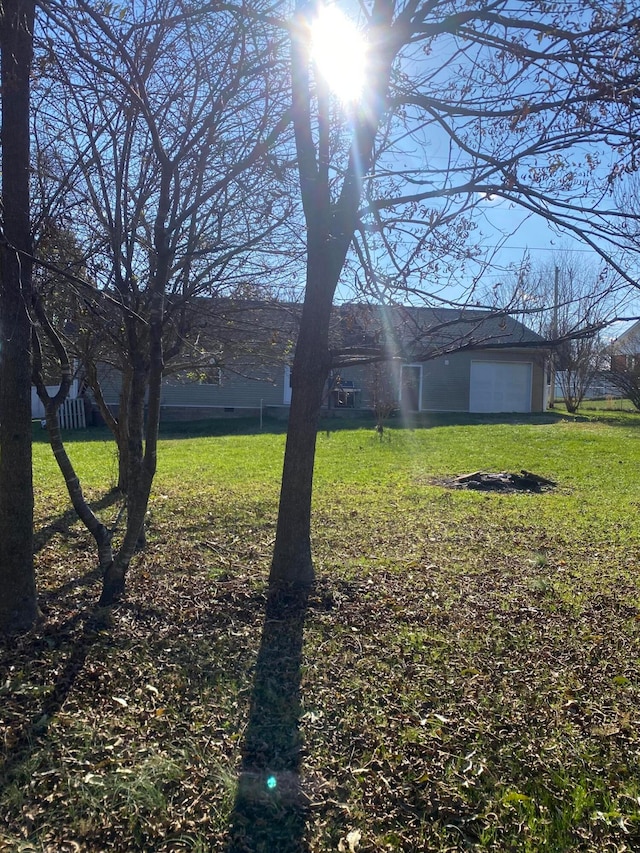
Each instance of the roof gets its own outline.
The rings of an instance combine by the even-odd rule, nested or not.
[[[503,312],[447,308],[392,305],[388,306],[357,302],[333,306],[329,344],[334,367],[394,357],[409,361],[423,361],[462,349],[482,349],[543,347],[546,341],[515,318]],[[196,365],[219,366],[233,362],[236,367],[275,364],[291,359],[295,347],[302,308],[301,303],[247,299],[213,299],[201,298],[188,305],[169,302],[167,309],[166,340],[169,373],[180,374]],[[172,345],[176,340],[180,343],[171,355]]]
[[[640,320],[634,323],[617,337],[613,344],[616,349],[621,349],[632,345],[637,346],[640,350]]]
[[[348,303],[335,307],[332,331],[332,346],[334,350],[349,353],[355,358],[366,358],[368,351],[373,358],[375,350],[383,346],[387,354],[416,361],[425,360],[460,349],[541,348],[546,345],[546,340],[513,317],[503,312],[432,307],[370,305],[359,303]]]

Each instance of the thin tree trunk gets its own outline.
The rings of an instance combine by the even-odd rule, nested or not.
[[[329,367],[328,334],[333,294],[336,286],[321,280],[322,270],[311,259],[309,267],[306,292],[292,372],[292,392],[275,542],[270,575],[270,586],[282,585],[303,589],[312,585],[315,579],[311,547],[311,506],[317,429],[324,389]]]
[[[2,102],[2,192],[4,240],[0,248],[0,603],[0,632],[10,634],[30,629],[38,617],[33,556],[33,501],[31,423],[31,324],[29,314],[31,294],[29,169],[30,138],[29,133],[29,79],[32,56],[34,3],[27,0],[5,0],[0,17]]]
[[[315,96],[309,76],[308,18],[313,6],[308,0],[297,0],[296,9],[299,26],[293,27],[292,46],[292,108],[302,203],[307,227],[307,261],[305,298],[292,370],[292,393],[275,543],[270,575],[270,585],[306,588],[315,582],[311,548],[311,508],[317,427],[329,364],[328,337],[333,298],[357,220],[357,209],[361,190],[360,169],[368,166],[373,136],[371,132],[354,141],[354,149],[338,200],[333,199],[330,174],[330,95],[322,81],[315,80]],[[317,148],[311,113],[313,97],[317,97]]]
[[[120,390],[118,416],[115,424],[117,428],[113,433],[116,441],[118,456],[118,477],[117,488],[125,495],[129,492],[130,453],[129,444],[130,426],[129,422],[130,416],[130,404],[133,380],[132,371],[126,367],[122,372],[122,385]],[[138,443],[141,448],[141,437]]]
[[[98,561],[103,573],[113,561],[112,544],[112,535],[108,528],[99,520],[85,499],[79,479],[63,443],[57,415],[59,406],[45,404],[45,415],[49,441],[59,468],[64,478],[70,500],[80,520],[95,540],[98,552]]]
[[[58,358],[61,377],[60,387],[52,397],[49,393],[45,384],[40,340],[35,326],[32,333],[33,353],[33,380],[39,397],[45,408],[45,418],[50,445],[59,468],[64,478],[69,496],[76,513],[96,542],[99,564],[103,572],[112,561],[112,533],[100,521],[91,509],[84,496],[79,479],[64,446],[58,419],[58,411],[68,395],[72,380],[72,372],[70,359],[64,344],[49,320],[38,293],[33,294],[33,310],[40,326],[48,338]]]
[[[128,485],[127,496],[127,518],[124,538],[112,562],[105,571],[100,602],[100,606],[108,606],[114,603],[124,592],[126,576],[131,559],[136,551],[146,512],[147,502],[144,497],[148,493],[146,473],[144,467],[144,451],[143,447],[144,427],[144,404],[148,373],[145,364],[138,364],[133,368],[127,413],[120,413],[120,417],[125,416],[128,426],[126,437],[128,469],[127,474]]]
[[[155,346],[152,342],[152,357],[148,385],[149,389],[144,454],[141,442],[134,439],[134,433],[141,437],[144,412],[144,390],[141,397],[135,375],[132,386],[129,455],[129,489],[127,495],[127,525],[123,542],[104,576],[100,606],[111,606],[124,594],[127,573],[131,560],[140,546],[151,489],[157,466],[157,441],[159,425],[162,373],[162,354],[160,341],[160,351],[154,353]],[[142,406],[136,403],[142,399]]]

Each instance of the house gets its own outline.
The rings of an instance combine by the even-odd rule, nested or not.
[[[610,395],[627,399],[636,409],[640,409],[640,321],[637,321],[612,341],[610,348],[611,360],[609,369],[605,374],[607,385],[614,390]]]
[[[372,341],[366,330],[378,327],[385,351],[391,358],[382,376],[370,365],[347,364],[340,372],[341,380],[347,379],[361,389],[360,407],[374,409],[378,392],[377,384],[381,377],[404,412],[464,412],[487,413],[544,411],[546,403],[545,360],[546,350],[541,337],[510,316],[483,311],[440,308],[353,306],[359,323],[365,330],[365,344]],[[349,318],[349,307],[342,306],[340,310]],[[368,321],[362,318],[367,311],[369,315]]]
[[[612,342],[611,349],[611,368],[615,371],[626,371],[637,372],[640,368],[640,321],[637,321],[623,332]]]
[[[483,311],[399,306],[383,307],[352,302],[335,308],[330,337],[333,367],[328,376],[323,406],[327,413],[337,414],[386,408],[414,412],[528,413],[546,409],[545,340],[511,316]],[[291,373],[299,305],[271,305],[261,308],[253,304],[241,319],[225,325],[226,344],[217,333],[207,336],[205,328],[199,343],[200,356],[197,365],[173,366],[164,378],[162,392],[162,418],[168,420],[264,414],[286,417],[291,399]],[[103,373],[103,393],[109,406],[118,406],[119,379],[116,370]],[[239,349],[233,346],[234,339],[243,343]],[[207,338],[211,348],[207,357]]]

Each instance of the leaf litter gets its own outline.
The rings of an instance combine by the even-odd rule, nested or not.
[[[637,583],[625,565],[615,567],[603,546],[600,552],[601,580],[583,578],[547,546],[544,561],[534,558],[540,537],[534,528],[502,533],[470,517],[453,539],[440,518],[423,528],[380,520],[365,535],[373,559],[358,558],[343,523],[338,536],[328,523],[318,547],[324,570],[308,604],[299,690],[300,781],[304,802],[304,833],[291,840],[291,851],[559,850],[632,851],[640,846],[639,608]],[[89,549],[61,555],[59,547],[45,547],[38,558],[46,620],[39,630],[2,647],[0,730],[2,741],[0,851],[102,851],[227,850],[264,623],[266,561],[273,525],[254,533],[244,559],[233,555],[222,528],[214,549],[183,539],[158,516],[148,550],[132,572],[128,599],[111,613],[92,610],[97,593]],[[362,524],[362,516],[351,519],[353,537]],[[520,551],[507,550],[514,537],[522,541]]]

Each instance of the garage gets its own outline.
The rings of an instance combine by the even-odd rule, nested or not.
[[[471,361],[470,377],[469,411],[476,413],[531,412],[532,382],[532,363],[526,362]]]

